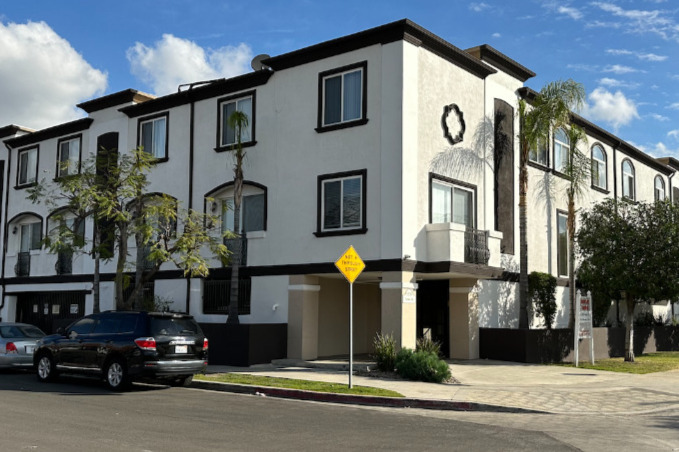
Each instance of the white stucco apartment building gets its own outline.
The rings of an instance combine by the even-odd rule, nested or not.
[[[178,93],[156,98],[130,89],[81,103],[85,118],[39,131],[12,126],[0,128],[4,177],[2,204],[2,297],[0,316],[7,321],[60,322],[92,312],[92,258],[82,255],[67,262],[39,246],[48,228],[51,211],[26,199],[26,188],[48,173],[55,178],[59,161],[72,161],[69,171],[78,172],[82,161],[102,147],[126,152],[140,145],[159,159],[151,175],[150,191],[173,196],[185,207],[221,214],[225,228],[232,224],[228,207],[232,193],[232,132],[224,120],[234,108],[248,113],[243,218],[247,240],[246,264],[241,270],[243,282],[240,322],[247,325],[283,325],[284,356],[309,359],[348,353],[349,287],[333,264],[351,244],[367,264],[354,286],[354,352],[369,353],[376,332],[393,333],[400,346],[414,347],[416,338],[426,333],[441,341],[447,356],[473,359],[479,355],[479,327],[518,327],[518,101],[532,94],[523,83],[536,74],[488,45],[462,50],[410,21],[403,20],[281,55],[258,60],[253,73],[183,87]],[[589,136],[581,151],[596,157],[600,170],[582,206],[609,197],[645,200],[671,196],[677,185],[672,178],[679,166],[674,159],[656,160],[595,125],[576,117]],[[558,327],[568,324],[566,275],[562,270],[564,249],[558,246],[567,202],[558,189],[565,181],[558,173],[559,134],[553,134],[545,154],[534,155],[529,172],[529,270],[545,271],[560,277]],[[172,309],[191,312],[203,325],[225,324],[228,301],[222,291],[230,273],[215,258],[209,278],[186,278],[168,264],[157,274],[151,292],[173,301]],[[113,309],[113,261],[102,267],[102,309]],[[85,234],[92,237],[93,223],[87,222]]]

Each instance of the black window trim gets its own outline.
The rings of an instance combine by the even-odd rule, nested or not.
[[[432,203],[433,201],[432,190],[434,181],[436,180],[453,186],[457,186],[471,190],[474,196],[473,202],[474,204],[474,209],[473,228],[477,230],[478,222],[478,211],[477,204],[478,200],[477,193],[477,186],[463,181],[430,172],[429,175],[429,189],[428,196],[429,200],[428,205],[429,210],[428,215],[428,223],[432,225],[433,209]]]
[[[367,81],[368,81],[367,60],[318,73],[318,95],[317,126],[315,129],[316,132],[320,133],[348,128],[367,124],[368,120],[367,115],[367,100],[368,96]],[[362,69],[362,95],[361,118],[348,121],[340,121],[339,123],[328,125],[323,124],[324,87],[324,79],[337,74],[350,71],[356,69]]]
[[[137,145],[138,147],[142,145],[141,140],[141,134],[142,124],[149,121],[152,121],[159,118],[164,117],[166,122],[165,153],[164,157],[154,159],[155,162],[160,163],[165,162],[169,160],[169,133],[170,123],[169,118],[170,112],[166,111],[157,114],[141,117],[137,121]]]
[[[314,233],[315,237],[322,237],[351,235],[366,234],[368,230],[366,226],[367,222],[367,169],[356,170],[319,175],[317,178],[317,227]],[[356,228],[331,231],[323,231],[323,214],[322,210],[323,204],[323,182],[332,179],[343,179],[357,176],[361,176],[362,180],[361,194],[362,198],[361,215],[361,225]]]
[[[211,211],[211,206],[208,207],[207,198],[213,198],[213,203],[223,199],[227,199],[222,196],[222,193],[233,189],[234,183],[233,181],[229,181],[214,188],[204,195],[204,212],[207,213],[209,207]],[[251,186],[262,190],[264,195],[263,227],[262,231],[267,231],[268,217],[268,189],[265,185],[249,180],[243,180],[243,187],[247,186]],[[256,233],[261,231],[252,231]]]
[[[662,201],[666,199],[667,199],[667,191],[665,181],[661,175],[660,174],[656,174],[654,178],[653,186],[654,198],[655,201]],[[662,184],[663,192],[663,198],[662,200],[656,199],[656,180],[660,180]]]
[[[636,187],[636,170],[632,161],[628,158],[624,158],[621,162],[621,181],[622,185],[621,190],[621,197],[628,200],[632,201],[636,201],[637,195],[636,197],[637,192]],[[625,177],[624,166],[627,161],[630,166],[632,174],[633,184],[633,192],[631,197],[624,195],[625,187]]]
[[[603,145],[599,142],[595,142],[590,148],[590,159],[593,165],[595,161],[593,157],[594,148],[599,147],[603,153],[605,177],[604,176],[605,183],[605,187],[600,187],[594,183],[594,173],[595,172],[591,171],[591,188],[595,190],[605,194],[609,194],[610,192],[608,189],[608,155]]]
[[[248,118],[251,131],[251,140],[240,143],[243,148],[251,147],[257,145],[256,136],[256,90],[249,90],[217,99],[217,115],[216,138],[216,146],[213,151],[222,152],[233,151],[235,144],[221,145],[222,129],[223,122],[222,117],[222,106],[224,103],[228,103],[249,97],[252,97],[252,117]]]
[[[37,185],[38,182],[38,178],[40,159],[39,145],[33,145],[26,147],[22,148],[17,151],[16,181],[15,190],[23,189]],[[36,153],[36,159],[35,176],[36,180],[32,182],[20,183],[21,155],[32,150],[35,149]]]
[[[552,169],[553,173],[558,175],[562,175],[562,177],[568,177],[563,172],[556,168],[557,162],[555,153],[556,151],[556,134],[557,136],[556,130],[552,134],[552,141],[551,139],[552,145]],[[570,153],[570,138],[567,131],[565,127],[559,127],[557,130],[563,130],[569,140],[567,147],[568,152]],[[568,155],[569,161],[570,159],[570,155]]]
[[[78,166],[77,170],[77,174],[80,174],[82,169],[82,159],[83,149],[82,142],[83,134],[76,134],[69,136],[60,138],[57,143],[57,157],[55,175],[55,180],[64,177],[73,176],[70,174],[63,177],[60,173],[61,168],[60,164],[61,150],[61,146],[63,142],[69,141],[77,139],[80,142],[79,147]]]
[[[551,171],[551,163],[550,158],[551,156],[549,143],[551,142],[550,137],[551,134],[548,132],[545,137],[546,143],[546,163],[544,164],[534,161],[530,159],[530,148],[529,151],[527,161],[527,165],[545,171]]]

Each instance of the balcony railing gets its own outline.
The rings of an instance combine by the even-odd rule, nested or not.
[[[236,238],[228,239],[224,239],[224,244],[227,248],[232,253],[231,258],[231,262],[238,255],[240,255],[240,266],[247,266],[247,237],[238,237]]]
[[[30,276],[30,252],[19,252],[17,256],[17,262],[15,266],[15,272],[16,276]]]
[[[57,261],[55,265],[55,269],[58,276],[59,275],[72,274],[72,270],[73,254],[68,252],[59,252],[57,257]]]
[[[207,280],[204,282],[203,301],[203,312],[206,314],[228,314],[231,293],[230,295],[231,280]],[[240,276],[238,284],[238,315],[250,315],[251,282],[251,278]]]
[[[465,239],[464,258],[465,263],[469,263],[483,265],[488,265],[490,254],[488,246],[488,231],[485,231],[467,228],[464,235]]]

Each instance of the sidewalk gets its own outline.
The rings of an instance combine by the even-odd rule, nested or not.
[[[536,412],[566,414],[647,414],[679,409],[679,370],[652,374],[640,375],[599,371],[558,366],[526,364],[484,360],[449,361],[452,374],[459,384],[437,384],[364,376],[372,362],[354,361],[354,370],[361,373],[352,377],[353,385],[378,387],[393,390],[404,395],[407,399],[312,393],[301,391],[194,381],[192,386],[196,387],[262,395],[329,402],[438,409],[482,411]],[[348,384],[348,362],[340,360],[317,361],[278,360],[270,364],[247,367],[209,366],[208,373],[236,372],[283,378],[291,378]]]

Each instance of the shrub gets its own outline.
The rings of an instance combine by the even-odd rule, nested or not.
[[[555,295],[557,282],[556,278],[552,275],[540,272],[531,272],[528,279],[530,296],[535,306],[536,313],[543,318],[547,329],[551,330],[557,310],[557,307]]]
[[[411,380],[440,383],[451,378],[451,374],[448,364],[444,361],[439,359],[437,355],[431,352],[419,351],[415,351],[405,348],[399,351],[397,355],[395,364],[397,373],[403,377]]]
[[[391,334],[382,334],[378,332],[373,341],[373,346],[374,352],[371,356],[375,360],[379,370],[389,372],[393,372],[395,367],[396,353],[396,342],[394,338]]]
[[[416,350],[421,351],[433,353],[438,357],[442,356],[440,351],[441,345],[439,342],[435,341],[428,337],[422,337],[416,340]]]

